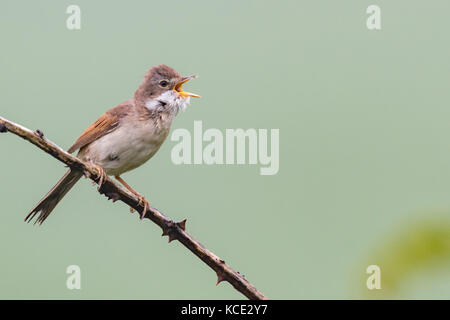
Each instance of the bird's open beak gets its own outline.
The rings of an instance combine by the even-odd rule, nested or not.
[[[183,77],[181,81],[176,84],[173,90],[183,97],[195,97],[199,98],[200,96],[196,94],[184,91],[183,92],[182,85],[192,79],[196,78],[197,76],[194,75],[192,76]]]

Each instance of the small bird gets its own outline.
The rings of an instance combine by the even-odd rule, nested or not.
[[[100,177],[98,184],[100,189],[107,175],[113,176],[126,188],[138,197],[140,205],[145,207],[140,216],[141,220],[150,205],[146,199],[132,188],[122,179],[121,175],[142,165],[156,153],[168,135],[170,130],[171,123],[180,110],[184,110],[190,102],[190,97],[201,97],[195,94],[183,91],[182,85],[197,76],[190,76],[184,77],[167,65],[158,65],[150,69],[146,74],[143,82],[136,91],[133,98],[110,109],[86,129],[68,150],[69,154],[79,149],[77,157],[93,165],[98,169]],[[57,183],[30,212],[24,220],[30,222],[37,213],[41,212],[34,223],[42,224],[59,202],[83,175],[81,171],[74,169],[69,169]]]

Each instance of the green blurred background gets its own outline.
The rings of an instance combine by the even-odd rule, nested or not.
[[[1,94],[0,115],[30,128],[42,130],[47,138],[67,149],[82,131],[107,109],[131,97],[149,67],[164,62],[183,74],[201,75],[186,88],[203,96],[176,119],[172,128],[193,128],[193,120],[203,120],[203,128],[280,128],[280,170],[276,176],[259,176],[259,165],[173,165],[169,154],[175,143],[168,139],[153,160],[123,177],[148,198],[153,205],[176,220],[187,218],[187,230],[272,299],[286,299],[394,297],[399,298],[450,298],[449,228],[450,206],[450,108],[450,43],[448,39],[450,1],[376,1],[382,11],[382,31],[368,31],[366,9],[373,1],[86,1],[8,1],[0,4],[0,90]],[[142,222],[122,203],[113,204],[100,197],[89,181],[82,179],[41,228],[23,223],[24,216],[66,171],[61,163],[10,133],[0,135],[0,298],[121,299],[239,299],[244,297],[225,282],[215,287],[216,274],[177,242],[167,243],[159,228],[147,220]],[[381,266],[381,290],[375,294],[365,289],[366,269],[371,263]],[[66,7],[72,3],[81,6],[81,30],[71,31],[66,28]],[[66,268],[73,263],[81,267],[81,290],[66,289]]]

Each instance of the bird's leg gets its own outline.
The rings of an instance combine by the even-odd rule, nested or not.
[[[139,198],[139,202],[138,204],[144,207],[143,211],[141,212],[140,217],[141,221],[143,219],[145,214],[150,207],[150,205],[148,201],[141,195],[137,192],[130,186],[119,176],[115,176],[116,180],[117,180],[127,189]],[[133,210],[134,209],[130,207],[131,213]]]

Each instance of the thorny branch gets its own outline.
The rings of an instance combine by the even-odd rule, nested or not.
[[[216,255],[212,252],[204,247],[201,243],[185,231],[186,219],[180,222],[175,222],[156,209],[151,207],[146,213],[144,217],[149,219],[163,229],[162,236],[168,236],[169,242],[177,240],[215,271],[218,277],[217,284],[223,281],[228,281],[236,290],[240,292],[248,298],[254,300],[262,300],[267,298],[245,279],[243,275],[235,271]],[[52,142],[46,139],[40,130],[32,131],[22,126],[1,117],[0,118],[0,132],[10,132],[15,134],[30,142],[60,161],[72,168],[88,173],[93,181],[98,181],[100,177],[96,168],[91,165],[80,160],[76,157],[68,153]],[[121,188],[117,183],[109,178],[107,178],[100,191],[114,201],[120,200],[136,210],[137,212],[141,212],[143,208],[139,203],[139,199],[134,195],[126,190]]]

